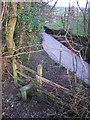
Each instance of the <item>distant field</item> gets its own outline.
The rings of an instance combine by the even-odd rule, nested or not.
[[[80,18],[78,19],[78,22],[77,22],[77,18],[73,18],[73,20],[72,20],[72,33],[77,35],[77,34],[81,36],[86,36],[87,35],[87,31],[88,31],[88,25],[87,22],[85,23],[85,28],[84,28],[84,21],[83,18]],[[77,24],[77,23],[79,23]],[[85,31],[84,30],[85,29]]]
[[[84,23],[83,18],[79,18],[77,21],[77,18],[73,18],[71,22],[71,32],[76,35],[85,36],[87,35],[87,27],[88,29],[87,25],[88,26],[86,22],[85,25],[85,32],[84,29]],[[56,21],[49,25],[49,27],[56,29],[64,28],[64,24],[63,24],[62,20],[56,20]],[[67,20],[66,18],[65,23],[65,29],[66,29],[68,25]]]
[[[76,16],[75,18],[72,18],[72,20],[69,19],[69,21],[72,21],[71,24],[71,32],[76,35],[85,36],[87,35],[88,25],[86,21],[85,24],[85,29],[84,26],[84,21],[83,17],[79,17],[78,20]],[[66,29],[68,25],[68,18],[65,18],[65,25],[61,19],[60,20],[56,20],[56,21],[49,25],[49,27],[56,29],[65,28]],[[58,10],[54,11],[54,15],[57,16],[63,16],[65,12],[65,10],[63,9]]]
[[[65,12],[62,8],[61,10],[58,10],[54,11],[54,15],[62,16]]]
[[[49,25],[49,27],[56,29],[63,28],[63,24],[61,20],[57,20],[57,21],[52,23],[52,24]]]

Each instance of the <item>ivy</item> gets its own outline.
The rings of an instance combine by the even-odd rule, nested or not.
[[[41,18],[40,14],[41,10],[40,6],[37,4],[33,5],[35,6],[30,7],[30,4],[26,3],[23,3],[23,6],[22,13],[20,9],[18,9],[17,14],[17,26],[19,27],[17,27],[20,32],[24,32],[28,35],[33,34],[31,33],[35,33],[34,37],[37,35],[39,38],[43,30],[43,26],[45,23],[43,18]],[[27,41],[30,42],[30,41],[31,40]],[[32,39],[34,39],[33,37]]]

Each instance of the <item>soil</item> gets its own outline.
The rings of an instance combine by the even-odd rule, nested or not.
[[[4,70],[2,84],[2,117],[5,118],[51,118],[52,114],[54,114],[59,113],[59,110],[56,108],[47,104],[40,102],[34,98],[34,96],[26,101],[23,100],[21,96],[21,94],[19,88],[14,85],[14,82],[12,76],[11,69],[11,62],[6,60],[4,62],[5,69],[4,67]],[[66,69],[62,67],[60,68],[58,67],[60,66],[51,59],[49,57],[45,51],[41,52],[39,52],[31,54],[29,64],[28,61],[25,57],[24,65],[26,65],[28,62],[28,67],[29,67],[36,71],[39,64],[42,64],[43,66],[43,76],[51,81],[52,81],[69,89],[71,89],[70,84],[70,80],[72,83],[72,88],[74,87],[75,77],[69,70],[69,77]],[[61,95],[64,100],[66,98],[63,96],[64,92],[62,91]],[[81,83],[81,80],[77,79],[77,82],[80,83]],[[60,119],[62,115],[60,111],[60,113],[59,119]],[[4,34],[3,36],[5,36]],[[4,37],[3,39],[5,39]]]
[[[10,66],[9,60],[8,63],[6,66],[5,71],[3,76],[2,89],[2,117],[5,118],[47,118],[49,117],[50,119],[50,114],[55,114],[57,111],[57,109],[52,106],[49,106],[46,104],[39,102],[32,97],[32,99],[28,99],[27,101],[24,101],[21,96],[19,88],[15,87],[13,79],[11,76],[10,69],[11,69]],[[45,51],[41,51],[43,52],[31,54],[30,63],[30,67],[36,71],[37,69],[37,65],[42,64],[43,66],[43,77],[44,77],[52,81],[65,87],[70,89],[70,83],[69,85],[70,78],[73,83],[74,77],[72,73],[71,72],[68,79],[68,76],[65,68],[62,67],[61,69],[59,68],[57,63],[56,63],[52,60],[49,57]],[[63,97],[63,92],[62,95]]]

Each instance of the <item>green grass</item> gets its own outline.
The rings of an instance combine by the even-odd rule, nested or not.
[[[54,15],[58,16],[62,16],[65,12],[64,10],[55,10],[54,13]]]
[[[49,25],[50,28],[59,29],[59,28],[63,28],[63,24],[61,20],[57,20],[57,21]]]
[[[84,32],[84,25],[83,18],[79,18],[77,21],[77,18],[73,18],[72,20],[71,31],[73,34],[81,36],[86,36],[87,34],[87,27],[88,29],[87,25],[88,27],[87,23],[85,24],[86,30],[86,32]],[[64,28],[64,26],[62,20],[58,20],[49,25],[50,29],[51,28],[57,29]],[[67,18],[65,21],[65,28],[67,28]],[[78,25],[78,29],[77,26],[77,24]],[[78,24],[77,23],[78,20]]]
[[[87,35],[87,33],[88,27],[86,26],[88,26],[86,22],[85,26],[86,30],[84,33],[84,22],[82,18],[79,18],[77,22],[77,18],[73,18],[72,24],[72,28],[71,29],[73,34],[83,36]],[[77,31],[77,27],[78,25],[78,30]],[[77,23],[78,21],[78,24]]]

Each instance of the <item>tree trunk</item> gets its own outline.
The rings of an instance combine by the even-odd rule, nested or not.
[[[88,5],[88,34],[90,37],[90,0],[89,0]],[[90,41],[89,39],[89,43],[90,45]]]
[[[9,13],[11,18],[9,19],[8,17],[9,20],[7,24],[6,33],[6,37],[7,47],[9,54],[13,54],[13,52],[15,49],[15,43],[13,39],[15,29],[16,21],[16,17],[17,5],[18,4],[14,3],[12,4],[12,8],[10,8]]]
[[[20,36],[20,44],[19,42],[20,46],[22,46],[24,35],[24,33],[21,29]],[[22,13],[23,5],[22,1],[21,3],[20,1],[20,13]],[[23,23],[22,26],[23,27],[24,27]]]
[[[8,19],[6,31],[6,39],[7,47],[9,54],[13,54],[15,49],[15,43],[13,38],[15,29],[16,21],[16,15],[17,7],[17,3],[11,3],[11,7],[9,9],[9,15],[11,16],[8,16]],[[13,72],[14,78],[17,77],[16,68],[17,70],[16,61],[16,60],[13,56],[12,61]],[[17,82],[15,78],[14,81],[15,85],[17,85]]]
[[[1,19],[0,20],[0,120],[2,117],[2,82],[1,84],[2,78],[2,37],[1,32],[2,34],[1,30],[2,32],[2,26]],[[3,2],[0,2],[0,16],[2,12],[1,10],[2,6],[1,3]],[[1,18],[1,15],[0,17]]]
[[[89,63],[90,65],[90,0],[89,0],[88,5],[88,47],[86,56],[87,60]]]

